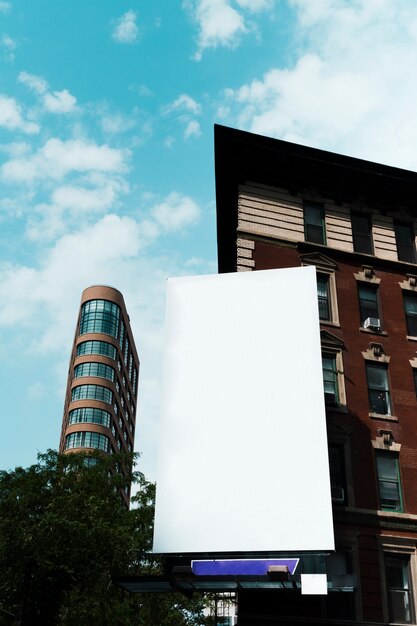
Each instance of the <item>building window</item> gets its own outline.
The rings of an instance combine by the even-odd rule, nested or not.
[[[87,354],[96,354],[106,356],[114,360],[116,359],[116,348],[111,344],[106,342],[94,340],[92,341],[88,341],[78,344],[77,349],[76,356],[79,356]]]
[[[112,398],[113,396],[112,391],[105,387],[98,385],[80,385],[73,388],[71,395],[71,401],[81,400],[86,399],[93,399],[102,401],[112,405]]]
[[[137,376],[137,371],[136,367],[134,367],[133,374],[133,392],[136,396],[136,392]]]
[[[399,470],[398,455],[392,452],[387,452],[376,449],[376,466],[378,485],[379,501],[381,510],[402,511],[402,500],[400,479]]]
[[[411,263],[415,263],[415,253],[414,232],[413,227],[407,224],[394,223],[394,227],[397,249],[398,260]]]
[[[110,442],[107,436],[93,432],[84,431],[82,432],[77,432],[69,434],[66,438],[65,449],[78,448],[92,448],[102,450],[106,452],[110,452]]]
[[[373,254],[371,223],[369,216],[365,215],[352,213],[351,218],[353,241],[354,251],[369,254]]]
[[[404,304],[404,308],[406,320],[407,328],[407,334],[414,337],[417,336],[417,294],[411,293],[403,293]]]
[[[325,401],[326,405],[335,406],[339,406],[338,376],[336,364],[336,356],[323,354],[322,357],[322,365],[324,389]]]
[[[329,444],[329,466],[330,472],[331,492],[332,502],[347,505],[346,479],[344,449],[344,445]]]
[[[401,555],[385,553],[385,573],[389,618],[389,622],[404,623],[414,623],[411,589],[410,564],[409,555]]]
[[[324,206],[319,203],[308,201],[304,201],[303,205],[304,209],[304,218],[305,240],[309,242],[321,244],[326,244],[325,227]]]
[[[391,415],[391,407],[390,394],[388,382],[388,374],[387,367],[383,364],[367,362],[366,365],[366,369],[368,389],[368,393],[370,412],[383,415]]]
[[[105,300],[92,300],[83,304],[81,308],[80,329],[79,334],[92,333],[102,333],[110,335],[117,338],[119,328],[120,310],[119,306],[112,302]]]
[[[115,370],[111,367],[103,363],[97,362],[87,362],[77,365],[74,369],[74,378],[76,378],[88,376],[104,378],[113,382],[115,378]]]
[[[83,407],[72,410],[69,413],[69,419],[68,424],[71,425],[77,423],[96,423],[102,425],[106,427],[110,427],[110,413],[101,409],[95,408],[87,408]]]
[[[317,292],[318,296],[319,316],[320,320],[329,321],[331,320],[330,295],[329,290],[329,275],[323,274],[317,274]]]
[[[378,303],[377,287],[359,283],[358,288],[358,292],[360,315],[360,323],[361,327],[368,327],[380,329],[380,319]]]

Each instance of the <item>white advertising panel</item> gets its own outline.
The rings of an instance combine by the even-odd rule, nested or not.
[[[154,549],[156,553],[195,553],[330,550],[334,549],[315,268],[306,267],[217,275],[169,279],[167,292],[163,392],[158,465]]]

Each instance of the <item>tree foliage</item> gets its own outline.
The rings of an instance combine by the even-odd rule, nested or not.
[[[79,626],[83,624],[152,626],[158,624],[170,626],[196,626],[204,623],[202,598],[188,600],[177,595],[129,594],[112,585],[112,576],[156,572],[159,563],[145,555],[151,550],[153,520],[154,486],[138,474],[124,476],[116,471],[120,466],[129,467],[131,459],[118,455],[94,457],[96,465],[87,466],[85,455],[70,454],[64,455],[49,451],[38,456],[38,463],[26,469],[18,467],[13,472],[0,471],[0,612],[0,624]],[[140,483],[133,507],[128,511],[121,503],[120,490],[132,479]]]

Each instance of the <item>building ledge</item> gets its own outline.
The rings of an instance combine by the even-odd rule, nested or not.
[[[399,422],[399,418],[395,416],[386,414],[381,414],[369,412],[369,417],[372,419],[384,421]]]

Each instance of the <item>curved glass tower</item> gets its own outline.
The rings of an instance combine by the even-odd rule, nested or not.
[[[139,361],[123,297],[119,290],[106,286],[92,286],[83,291],[73,346],[70,361],[59,451],[64,453],[85,451],[100,450],[110,454],[117,451],[133,452],[138,387]],[[129,505],[130,493],[122,491],[121,494],[125,504]]]

